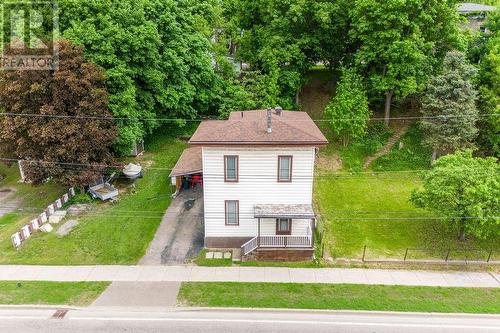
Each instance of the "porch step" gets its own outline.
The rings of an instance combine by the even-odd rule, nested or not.
[[[232,251],[233,261],[239,262],[242,261],[242,252],[241,248],[233,248]]]

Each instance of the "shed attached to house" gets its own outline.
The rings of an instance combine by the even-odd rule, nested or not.
[[[190,178],[194,175],[202,176],[203,172],[202,153],[202,147],[194,147],[185,149],[170,174],[171,179],[171,183],[175,186],[178,192],[181,188],[184,180]]]

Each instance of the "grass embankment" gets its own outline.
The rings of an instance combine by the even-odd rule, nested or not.
[[[110,282],[35,282],[33,281],[11,282],[0,282],[0,304],[13,305],[23,305],[27,304],[40,305],[62,305],[85,306],[89,305],[109,286]]]
[[[179,292],[178,299],[181,304],[191,306],[219,307],[262,308],[328,309],[333,310],[354,310],[420,312],[473,313],[500,313],[500,289],[453,288],[369,285],[289,284],[279,283],[183,283]]]
[[[372,163],[371,168],[376,171],[394,171],[417,170],[422,170],[429,169],[431,165],[431,161],[432,149],[422,143],[423,138],[423,134],[417,122],[413,124],[409,126],[407,133],[403,136],[397,144],[393,146],[389,154],[381,157]],[[399,146],[400,141],[403,145],[401,150]]]
[[[458,250],[450,252],[449,259],[486,260],[491,249],[495,250],[491,259],[496,259],[500,255],[499,240],[458,242],[455,231],[448,229],[444,221],[423,210],[416,208],[409,201],[411,192],[421,185],[421,170],[430,168],[430,151],[422,146],[422,135],[417,125],[413,124],[401,140],[405,144],[402,150],[397,143],[388,154],[373,162],[372,168],[377,172],[368,171],[356,172],[363,160],[363,156],[371,155],[375,147],[383,145],[386,135],[379,129],[374,132],[370,139],[358,141],[340,151],[344,164],[344,170],[339,172],[322,172],[315,183],[315,205],[321,216],[321,225],[326,246],[333,257],[357,259],[361,258],[364,246],[367,246],[367,259],[388,258],[403,259],[406,249],[410,248],[407,259],[444,259],[449,249]]]
[[[171,201],[171,196],[172,189],[168,175],[185,147],[186,143],[174,138],[174,133],[157,131],[153,140],[146,140],[146,153],[133,161],[144,166],[144,178],[137,181],[135,189],[122,185],[123,190],[120,194],[118,203],[114,204],[95,202],[92,211],[76,218],[81,222],[70,234],[62,238],[57,236],[53,233],[49,234],[37,233],[17,251],[13,250],[9,238],[1,240],[0,247],[0,263],[45,264],[134,264],[143,256],[154,235],[164,213]]]

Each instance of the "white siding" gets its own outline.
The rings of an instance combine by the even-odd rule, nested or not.
[[[254,204],[312,204],[313,179],[315,152],[314,147],[278,148],[225,148],[203,147],[204,198],[205,228],[205,237],[254,237],[258,231],[257,220],[253,216]],[[224,155],[239,155],[239,183],[224,183]],[[278,155],[293,155],[292,182],[282,183],[277,181]],[[225,200],[239,200],[239,209],[240,221],[239,226],[226,226],[224,217],[225,211]],[[294,220],[292,229],[293,235],[306,235],[308,221]],[[261,224],[262,234],[274,235],[275,231],[275,223],[273,219]]]
[[[297,219],[292,219],[292,235],[297,236],[309,236],[311,232],[307,232],[310,225],[311,220]],[[276,235],[276,219],[261,219],[261,236],[271,236]]]

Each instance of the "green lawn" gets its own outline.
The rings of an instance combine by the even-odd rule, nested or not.
[[[48,305],[64,305],[85,306],[89,305],[106,289],[109,284],[108,282],[39,282],[29,281],[12,282],[0,281],[0,304],[15,305],[39,304]]]
[[[420,312],[473,313],[500,313],[500,289],[422,287],[400,286],[360,285],[297,284],[273,283],[216,283],[183,283],[179,292],[178,299],[181,304],[191,306],[219,307],[264,308],[328,309],[335,310],[408,311]]]
[[[492,245],[497,251],[499,242],[491,241],[461,243],[457,240],[455,232],[448,230],[443,222],[432,218],[430,214],[413,206],[408,200],[411,190],[421,185],[419,175],[410,173],[382,174],[374,175],[365,173],[321,178],[317,179],[315,186],[315,204],[320,215],[324,241],[332,256],[343,258],[361,258],[364,246],[367,245],[367,258],[403,258],[406,248],[427,249],[427,251],[411,250],[409,258],[444,258],[447,248],[483,248],[482,253],[473,253],[485,260]],[[465,254],[455,252],[449,259],[460,259]]]
[[[232,258],[227,259],[221,258],[223,259],[207,259],[206,256],[207,251],[208,250],[204,249],[200,251],[200,252],[193,260],[195,264],[199,266],[216,267],[228,266],[232,266],[233,262],[232,263]]]
[[[22,226],[28,223],[45,209],[46,206],[52,203],[64,193],[67,189],[60,185],[50,182],[42,185],[36,186],[19,182],[19,170],[16,163],[10,167],[0,162],[0,175],[6,176],[0,182],[0,191],[9,191],[8,195],[3,200],[0,205],[6,205],[13,206],[14,204],[20,206],[15,211],[0,217],[0,261],[4,254],[9,251],[13,251],[10,238],[12,234],[20,230]]]
[[[401,150],[397,143],[388,154],[371,163],[371,170],[357,172],[366,156],[371,155],[387,141],[389,134],[378,126],[371,126],[368,137],[354,142],[347,147],[340,147],[330,144],[322,154],[340,153],[345,168],[338,172],[321,171],[315,183],[314,199],[317,211],[321,215],[320,226],[323,231],[324,242],[331,255],[336,258],[361,259],[365,244],[367,246],[366,259],[389,258],[403,259],[407,247],[411,249],[408,254],[408,259],[444,258],[449,248],[459,250],[450,252],[450,259],[486,259],[491,248],[495,249],[492,260],[500,256],[500,240],[458,242],[454,230],[448,230],[443,221],[423,210],[416,208],[408,201],[412,190],[422,185],[420,170],[430,168],[430,150],[422,145],[422,134],[417,124],[412,124],[401,140],[405,144]],[[480,249],[480,251],[469,251],[469,249]]]
[[[144,178],[137,180],[136,190],[128,189],[120,194],[118,203],[113,205],[109,204],[95,203],[94,209],[91,213],[79,218],[80,224],[68,235],[62,238],[58,237],[53,233],[49,234],[37,233],[16,252],[10,244],[10,238],[0,241],[0,263],[47,264],[135,264],[144,254],[157,229],[163,215],[171,200],[170,196],[172,189],[168,175],[183,150],[188,144],[173,138],[176,133],[158,131],[155,135],[154,141],[146,141],[146,154],[137,160],[145,167]]]
[[[399,150],[399,144],[394,145],[394,146],[389,154],[381,157],[373,162],[371,166],[372,170],[381,171],[420,170],[426,169],[430,168],[431,161],[432,149],[422,144],[423,134],[420,129],[418,124],[414,122],[409,128],[407,133],[400,140],[403,144],[403,148]]]
[[[352,141],[346,146],[339,144],[331,131],[328,127],[328,123],[322,123],[323,131],[329,140],[330,144],[320,150],[321,154],[327,157],[334,155],[339,155],[342,161],[343,171],[351,171],[349,172],[361,171],[366,157],[376,153],[379,149],[383,147],[393,132],[385,129],[381,123],[371,123],[368,127],[367,132],[365,137]]]

